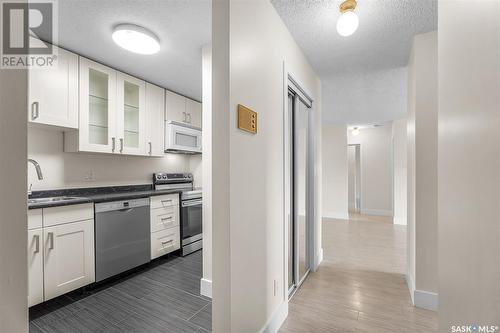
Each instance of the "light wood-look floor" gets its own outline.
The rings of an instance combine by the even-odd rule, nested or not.
[[[323,219],[323,239],[324,260],[317,272],[311,273],[289,304],[289,316],[279,332],[285,333],[310,332],[339,332],[402,333],[411,332],[424,333],[437,332],[437,316],[435,312],[419,309],[412,306],[404,275],[406,255],[406,227],[380,221],[376,218],[356,215],[349,221],[343,220]]]

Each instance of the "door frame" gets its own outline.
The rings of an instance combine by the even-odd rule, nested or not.
[[[283,95],[284,113],[284,131],[284,145],[283,150],[285,162],[284,165],[284,201],[283,205],[284,213],[283,244],[284,263],[283,272],[284,279],[283,288],[283,294],[286,302],[292,297],[305,278],[300,281],[291,293],[289,293],[288,284],[288,262],[289,258],[288,253],[288,248],[289,244],[288,237],[290,220],[293,215],[292,207],[293,175],[293,157],[292,153],[293,145],[293,117],[288,107],[288,92],[290,87],[306,104],[310,105],[309,121],[308,154],[307,162],[308,166],[307,181],[307,191],[306,214],[309,221],[313,221],[308,224],[308,253],[309,271],[312,272],[316,271],[319,263],[316,259],[315,249],[318,241],[316,235],[317,228],[316,223],[314,170],[316,158],[316,135],[315,122],[314,101],[301,85],[287,69],[286,63],[284,63]]]
[[[355,197],[355,212],[359,214],[361,213],[362,188],[361,157],[361,144],[357,143],[355,144],[348,144],[348,148],[351,147],[355,147],[355,152],[356,174],[355,173],[356,180],[356,194],[359,194],[359,199]]]

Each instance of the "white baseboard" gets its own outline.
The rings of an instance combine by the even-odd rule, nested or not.
[[[415,290],[413,300],[414,298],[414,305],[417,307],[433,311],[437,311],[438,309],[438,294],[433,292],[419,290]]]
[[[286,319],[288,315],[288,302],[287,300],[283,302],[282,303],[267,322],[265,325],[259,332],[264,333],[275,333],[279,330]]]
[[[361,214],[365,215],[384,216],[392,216],[393,214],[393,212],[389,210],[368,209],[367,209],[361,209]]]
[[[316,256],[315,267],[315,271],[318,268],[323,260],[323,248],[321,248],[318,252]]]
[[[323,218],[338,219],[343,219],[347,220],[349,219],[349,215],[348,212],[334,212],[324,211],[322,215]]]
[[[415,289],[414,282],[412,277],[408,272],[405,277],[406,279],[407,285],[410,293],[411,299],[412,304],[414,304],[414,295]]]
[[[200,281],[200,294],[207,297],[212,298],[212,281],[204,278],[203,277]]]
[[[407,225],[407,221],[406,218],[402,217],[394,217],[393,222],[394,224],[401,225]]]
[[[417,307],[433,311],[438,311],[438,294],[433,292],[418,290],[415,289],[415,285],[413,279],[410,274],[406,274],[406,279],[411,298],[412,304]]]

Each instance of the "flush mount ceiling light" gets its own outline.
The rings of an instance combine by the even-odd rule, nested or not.
[[[158,37],[150,31],[142,27],[132,24],[120,24],[115,27],[112,36],[113,41],[122,48],[135,53],[147,55],[154,54],[160,51],[160,43]]]
[[[359,20],[358,16],[354,12],[354,8],[355,10],[357,4],[355,0],[347,0],[340,4],[339,8],[341,15],[337,22],[337,29],[338,33],[342,36],[349,36],[353,34],[357,29],[359,25]]]
[[[352,135],[355,136],[359,135],[360,131],[358,128],[359,127],[354,127],[352,130]]]

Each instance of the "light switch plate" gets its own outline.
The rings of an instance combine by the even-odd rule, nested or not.
[[[240,104],[238,106],[238,128],[245,131],[255,134],[257,133],[257,112],[254,111]]]

